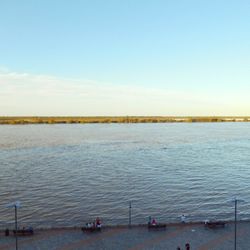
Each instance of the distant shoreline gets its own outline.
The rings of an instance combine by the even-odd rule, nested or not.
[[[78,123],[82,124],[101,123],[178,123],[182,122],[186,123],[203,122],[250,122],[250,116],[237,116],[233,117],[229,116],[201,116],[191,117],[185,116],[187,117],[161,116],[108,116],[84,117],[76,116],[68,117],[70,116],[61,117],[57,116],[55,117],[49,116],[51,117],[43,116],[39,117],[34,116],[14,117],[6,116],[2,116],[0,119],[0,125],[15,125],[24,124],[22,125],[29,124],[74,124]]]

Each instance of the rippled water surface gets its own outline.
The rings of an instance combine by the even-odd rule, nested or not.
[[[129,201],[132,201],[132,223],[145,223],[149,214],[163,221],[178,221],[181,214],[185,213],[190,220],[201,220],[209,218],[233,219],[233,204],[229,201],[234,195],[246,201],[239,204],[239,219],[250,219],[250,123],[174,123],[172,124],[128,124],[48,125],[0,126],[0,222],[2,227],[13,221],[13,209],[6,208],[6,204],[19,199],[23,205],[18,211],[20,224],[31,224],[37,226],[68,226],[79,225],[88,220],[99,216],[108,224],[126,224],[128,220],[128,211]]]

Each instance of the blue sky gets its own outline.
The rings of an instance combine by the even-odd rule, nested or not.
[[[198,1],[171,1],[149,0],[117,1],[85,0],[63,1],[1,0],[0,8],[0,115],[250,115],[250,65],[250,2],[241,0],[237,1],[224,0]]]

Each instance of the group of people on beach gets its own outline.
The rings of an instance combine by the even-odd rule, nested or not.
[[[151,216],[149,216],[148,225],[157,225],[156,219],[154,217],[152,220]],[[186,223],[186,216],[184,215],[181,216],[181,221],[183,224]]]
[[[86,223],[86,228],[101,228],[102,224],[100,219],[98,216],[94,222]]]

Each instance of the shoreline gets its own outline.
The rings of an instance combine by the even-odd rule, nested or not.
[[[146,223],[144,224],[130,224],[132,225],[119,224],[113,225],[109,224],[105,225],[105,223],[102,227],[102,229],[118,229],[147,228],[148,226],[148,224]],[[82,226],[64,226],[56,227],[50,226],[48,227],[34,227],[35,232],[36,231],[63,230],[81,230]],[[164,224],[168,227],[190,226],[200,226],[204,225],[204,221],[193,221],[184,223],[180,222],[173,222],[167,223],[159,221],[160,224]],[[212,221],[216,221],[225,222],[225,224],[234,224],[234,220],[210,220]],[[250,220],[237,220],[237,223],[241,224],[242,223],[250,223]],[[0,232],[4,232],[6,228],[2,228],[1,227]],[[9,228],[10,230],[14,229],[14,222],[12,226],[12,227]]]
[[[192,247],[189,249],[204,250],[224,250],[233,249],[235,236],[235,230],[234,223],[231,221],[222,227],[214,228],[204,226],[204,223],[187,223],[167,224],[167,227],[163,229],[148,229],[147,224],[139,225],[132,225],[131,229],[127,225],[121,226],[103,227],[103,231],[83,232],[79,227],[43,229],[34,229],[34,235],[18,236],[18,244],[21,249],[31,250],[38,249],[45,250],[49,249],[66,250],[83,250],[104,249],[115,250],[119,249],[124,250],[146,250],[153,249],[158,250],[175,249],[178,247],[185,250],[185,245],[189,244]],[[237,225],[237,245],[239,249],[249,249],[250,241],[250,225],[249,221],[240,221]],[[15,249],[17,240],[11,230],[9,236],[5,236],[4,232],[1,233],[0,249],[10,250]]]
[[[227,122],[250,122],[250,116],[92,116],[58,116],[52,117],[54,116],[0,116],[0,125],[14,125],[37,124],[82,124],[111,123],[197,123],[206,122],[204,123]]]

